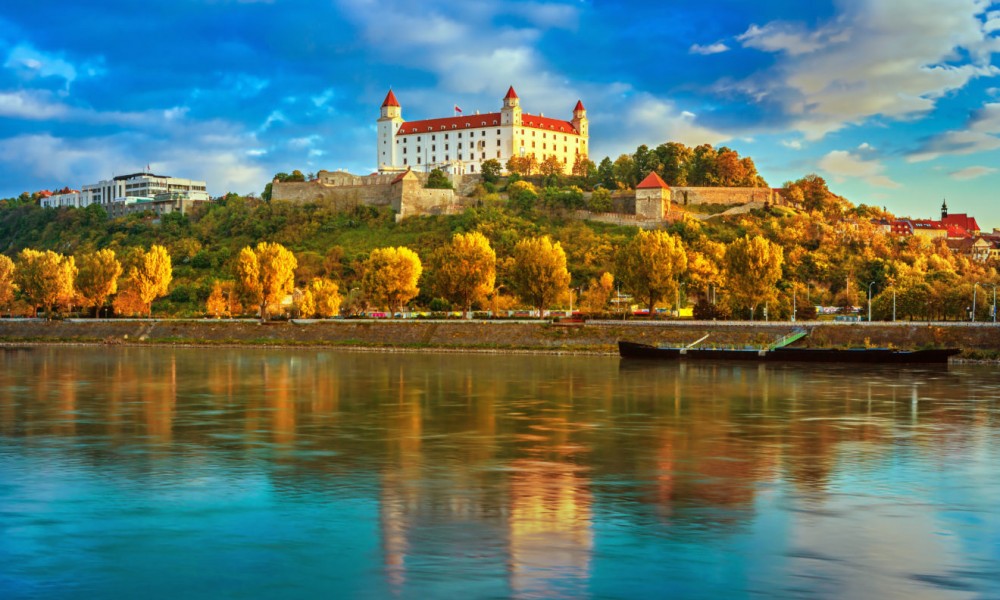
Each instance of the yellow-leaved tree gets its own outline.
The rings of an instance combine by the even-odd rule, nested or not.
[[[339,314],[342,301],[338,285],[334,282],[325,278],[314,278],[310,284],[309,289],[315,302],[315,313],[322,318],[328,318],[336,316]]]
[[[80,256],[77,262],[78,266],[78,273],[75,286],[77,297],[83,307],[94,309],[94,317],[99,316],[100,311],[109,297],[117,292],[118,279],[123,271],[122,265],[117,259],[114,251],[110,249],[104,249]]]
[[[38,251],[31,249],[24,249],[19,253],[14,280],[28,304],[32,306],[36,315],[39,307],[45,307],[47,317],[51,318],[53,307],[71,304],[74,294],[74,284],[77,271],[74,258],[49,251]]]
[[[614,278],[611,273],[605,272],[597,279],[592,279],[587,289],[582,295],[580,306],[581,310],[590,313],[601,313],[607,310],[608,304],[614,291]]]
[[[436,293],[447,300],[462,307],[463,316],[467,317],[473,303],[487,300],[494,287],[496,276],[496,255],[485,236],[478,232],[464,234],[460,233],[454,235],[450,244],[439,249],[434,255],[433,287]]]
[[[127,315],[144,314],[151,317],[151,305],[156,298],[166,295],[172,280],[172,264],[170,255],[164,246],[154,245],[148,250],[136,247],[128,260],[128,265],[118,293],[113,302],[116,313]]]
[[[211,316],[218,319],[224,316],[228,317],[231,316],[228,304],[221,282],[215,280],[213,284],[213,289],[206,301],[206,312]]]
[[[511,275],[511,283],[515,293],[539,311],[539,316],[543,318],[545,309],[561,297],[569,293],[570,274],[566,266],[566,256],[559,242],[553,243],[547,235],[540,238],[526,238],[517,243],[513,252],[513,267]]]
[[[312,318],[316,313],[316,303],[311,289],[307,286],[299,295],[296,301],[296,307],[300,318]]]
[[[656,304],[665,298],[674,295],[677,290],[680,277],[686,273],[687,265],[687,255],[683,244],[679,238],[663,231],[658,230],[652,231],[640,230],[636,236],[619,251],[616,264],[618,280],[622,283],[623,288],[644,304],[652,315]]]
[[[0,255],[0,309],[9,307],[13,300],[17,287],[15,283],[15,269],[13,261],[8,257],[4,255]]]
[[[363,265],[362,289],[369,298],[387,308],[391,314],[395,314],[401,307],[419,293],[418,281],[422,272],[422,264],[417,254],[405,247],[374,249]]]
[[[757,306],[768,301],[775,299],[777,292],[776,285],[782,276],[783,248],[760,236],[751,237],[746,236],[732,242],[727,248],[724,257],[724,268],[725,284],[734,310],[740,308],[749,308],[752,321]]]
[[[242,297],[259,307],[261,322],[267,321],[268,306],[279,303],[294,289],[294,273],[298,263],[294,254],[278,243],[260,242],[254,248],[244,247],[238,256],[235,271],[237,286]]]

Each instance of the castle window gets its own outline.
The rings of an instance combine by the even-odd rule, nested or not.
[[[567,136],[564,136],[564,142],[568,140]]]
[[[457,145],[457,147],[459,150],[462,149],[462,144],[460,141]]]
[[[436,160],[436,156],[433,156],[432,154],[432,163],[436,163],[437,162]]]
[[[436,136],[434,135],[432,135],[431,138],[432,141],[436,140]]]
[[[482,126],[486,126],[487,124],[488,123],[484,121],[482,122],[481,123]]]
[[[417,136],[416,141],[419,142],[421,141],[421,137],[419,136]]]
[[[444,149],[447,150],[449,149],[449,144],[445,144]]]
[[[496,155],[497,159],[501,158],[501,152],[498,150],[496,153]]]
[[[445,134],[444,137],[445,140],[448,140],[449,138],[449,134]]]
[[[501,146],[501,140],[498,139],[497,141],[497,145],[498,147]]]
[[[500,135],[501,134],[501,130],[499,129],[497,129],[497,135]]]
[[[456,129],[457,127],[457,126],[453,124],[452,127],[452,129]]]
[[[568,147],[566,146],[564,146],[564,152],[568,152]]]
[[[435,151],[436,151],[436,145],[432,145],[432,152]]]
[[[536,144],[533,140],[531,144],[532,148],[535,148],[536,146]]]
[[[547,136],[547,134],[543,132],[543,136],[541,137],[546,138]]]
[[[474,160],[474,155],[475,154],[471,153],[469,155],[469,160]]]
[[[432,131],[432,127],[428,126],[427,129],[427,131]]]
[[[421,152],[421,148],[419,147],[418,148],[417,146],[416,151],[418,154]]]
[[[445,130],[446,128],[443,124],[440,128],[441,130]]]
[[[445,159],[446,162],[450,160],[449,155],[447,155],[446,154]]]
[[[466,127],[470,127],[470,123],[466,122],[465,125]]]
[[[405,146],[403,149],[403,154],[405,155],[407,153],[407,149]]]
[[[493,122],[494,126],[495,124],[496,126],[497,122],[495,119]]]
[[[547,144],[543,143],[543,150],[547,149]]]
[[[486,155],[484,151],[481,156],[484,160],[486,159]]]
[[[405,158],[404,157],[403,164],[403,165],[407,165],[408,163],[407,159]]]
[[[486,132],[484,131],[482,131],[481,134],[482,137],[485,137],[486,136]],[[484,124],[485,126],[485,123]]]
[[[417,159],[417,163],[418,165],[421,164],[421,157],[418,156]]]

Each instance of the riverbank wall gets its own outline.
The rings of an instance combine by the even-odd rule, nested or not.
[[[970,356],[1000,351],[1000,326],[992,324],[950,323],[852,323],[595,321],[582,324],[563,324],[534,321],[482,321],[340,320],[276,322],[264,324],[248,320],[34,320],[0,319],[0,343],[52,343],[278,346],[365,347],[407,349],[436,348],[475,351],[525,350],[576,353],[615,353],[618,339],[653,344],[686,345],[708,334],[698,346],[765,345],[803,326],[811,333],[795,345],[821,347],[892,347],[908,349],[936,346],[960,347]]]

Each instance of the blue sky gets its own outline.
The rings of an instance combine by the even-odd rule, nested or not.
[[[935,217],[943,197],[953,212],[972,212],[986,230],[1000,225],[1000,4],[984,0],[919,0],[588,2],[507,1],[503,2],[242,0],[94,0],[5,3],[0,10],[0,198],[45,188],[73,187],[151,166],[154,172],[208,180],[210,194],[259,192],[276,171],[343,169],[362,174],[374,169],[375,118],[391,84],[408,119],[448,116],[455,103],[467,112],[497,110],[508,85],[514,85],[526,111],[569,119],[577,98],[584,100],[590,119],[594,160],[669,141],[726,145],[752,157],[772,186],[814,171],[827,179],[832,189],[855,202],[884,206],[899,215]]]

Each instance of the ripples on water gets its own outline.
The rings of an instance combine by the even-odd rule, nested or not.
[[[215,597],[587,597],[1000,598],[999,379],[992,368],[960,366],[935,371],[716,364],[627,366],[616,359],[590,357],[413,355],[302,351],[41,348],[0,353],[0,598]]]

